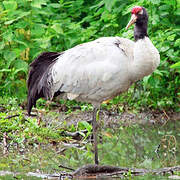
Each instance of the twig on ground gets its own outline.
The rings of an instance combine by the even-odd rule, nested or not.
[[[169,121],[169,119],[170,119],[165,110],[163,108],[163,112]]]
[[[60,165],[57,167],[61,168],[73,171],[75,171],[73,168],[67,167],[63,165]]]
[[[4,155],[8,153],[7,140],[7,134],[8,133],[4,132],[3,137],[3,153]]]
[[[11,118],[19,116],[19,114],[14,114],[16,115],[10,115],[4,118],[5,119],[11,119]]]
[[[71,136],[73,139],[77,140],[81,140],[83,138],[82,134],[85,134],[89,131],[85,130],[80,130],[82,131],[70,132],[66,131],[63,133],[67,136]]]

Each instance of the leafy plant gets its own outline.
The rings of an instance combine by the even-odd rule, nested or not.
[[[179,49],[180,43],[180,31],[178,22],[180,5],[179,1],[173,0],[147,0],[149,1],[142,0],[138,1],[134,0],[125,1],[121,0],[96,0],[92,1],[78,0],[61,0],[57,1],[51,0],[34,0],[30,1],[18,0],[5,0],[0,2],[0,86],[1,96],[7,95],[11,96],[26,97],[26,81],[28,70],[28,64],[43,51],[63,51],[81,43],[87,42],[103,36],[120,36],[132,39],[133,34],[132,29],[125,31],[125,27],[129,18],[130,11],[133,6],[138,5],[146,7],[150,15],[149,30],[150,37],[160,53],[161,57],[161,63],[157,71],[154,72],[153,75],[147,77],[138,85],[139,89],[136,86],[135,98],[128,98],[128,103],[143,107],[158,108],[162,109],[167,108],[177,109],[179,102],[178,88],[180,84],[179,75],[179,69],[180,53]],[[133,97],[133,91],[131,91],[129,97]],[[172,69],[169,67],[177,67]]]

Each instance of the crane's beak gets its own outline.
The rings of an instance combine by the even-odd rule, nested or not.
[[[138,17],[134,14],[132,14],[131,18],[126,27],[126,30],[132,25],[136,22],[137,18]]]

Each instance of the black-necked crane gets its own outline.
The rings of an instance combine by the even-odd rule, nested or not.
[[[125,91],[131,86],[133,82],[137,81],[150,74],[156,69],[160,61],[160,56],[158,51],[150,40],[147,33],[148,15],[146,10],[144,7],[136,6],[131,11],[132,15],[126,29],[135,23],[134,34],[135,42],[128,39],[117,37],[103,37],[87,43],[81,44],[63,52],[45,52],[40,55],[30,64],[30,68],[28,80],[28,114],[30,115],[33,106],[35,106],[38,99],[42,97],[52,100],[53,97],[62,94],[66,94],[68,99],[75,99],[78,101],[92,103],[93,107],[93,133],[94,141],[95,163],[98,164],[98,160],[97,137],[96,133],[97,125],[96,118],[97,110],[99,109],[102,102],[111,99]]]

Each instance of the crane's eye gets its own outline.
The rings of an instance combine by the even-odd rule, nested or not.
[[[143,14],[143,10],[142,10],[137,13],[142,15]]]

